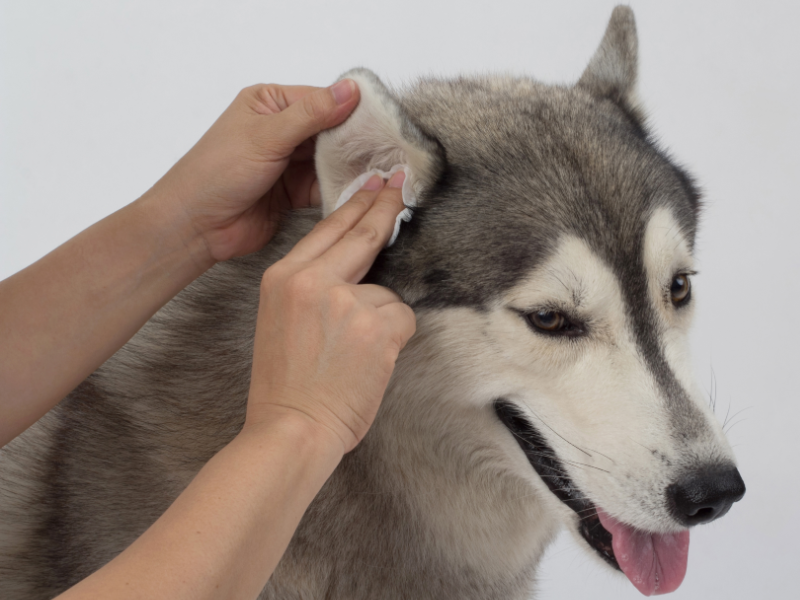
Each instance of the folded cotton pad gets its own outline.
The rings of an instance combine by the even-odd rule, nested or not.
[[[347,186],[338,199],[333,210],[336,210],[352,197],[367,181],[371,177],[376,174],[380,175],[383,179],[387,180],[398,171],[404,171],[406,176],[402,186],[402,199],[406,207],[397,217],[394,228],[393,234],[387,244],[387,247],[391,246],[395,241],[398,235],[401,221],[410,221],[412,216],[412,208],[416,206],[417,202],[416,196],[413,190],[411,174],[407,166],[398,164],[394,166],[388,171],[383,171],[379,169],[373,169],[362,174]]]

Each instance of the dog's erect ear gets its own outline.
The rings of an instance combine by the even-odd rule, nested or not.
[[[374,73],[366,69],[354,69],[341,77],[353,79],[358,85],[361,98],[358,106],[343,124],[319,134],[316,144],[316,168],[322,196],[323,215],[327,217],[333,210],[336,202],[343,190],[358,176],[372,169],[387,171],[397,164],[407,165],[411,174],[413,188],[417,197],[437,180],[444,164],[440,145],[423,133],[408,117],[396,98]]]
[[[600,97],[608,98],[633,110],[637,105],[636,95],[638,42],[633,11],[629,6],[617,5],[613,11],[604,36],[599,47],[579,80],[577,85]]]

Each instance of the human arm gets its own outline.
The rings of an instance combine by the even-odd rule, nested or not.
[[[402,210],[402,172],[383,191],[364,189],[319,225],[286,256],[265,273],[261,290],[247,418],[243,431],[202,469],[195,479],[154,525],[113,561],[59,597],[63,600],[94,598],[135,599],[179,599],[255,598],[276,566],[306,508],[345,453],[360,442],[374,418],[400,350],[415,330],[414,314],[392,291],[373,285],[357,285],[392,232],[396,215]]]
[[[85,230],[37,262],[0,283],[0,446],[4,445],[36,421],[115,352],[168,300],[216,262],[251,252],[263,246],[273,233],[281,210],[306,205],[315,197],[311,136],[344,120],[358,103],[358,93],[352,81],[329,89],[256,85],[243,91],[206,134],[155,186],[136,201]]]
[[[102,568],[59,596],[57,600],[87,600],[96,598],[166,600],[254,599],[263,587],[286,547],[305,510],[340,460],[341,450],[324,438],[314,437],[317,432],[296,417],[288,416],[277,420],[257,431],[245,430],[210,460],[164,514],[128,548]]]

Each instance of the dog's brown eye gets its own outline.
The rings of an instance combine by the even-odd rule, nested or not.
[[[688,301],[691,290],[690,278],[686,274],[678,274],[673,278],[670,289],[671,302],[676,306],[679,306]]]
[[[539,310],[528,315],[529,322],[537,329],[547,333],[559,333],[564,332],[570,329],[572,325],[568,319],[563,314],[559,312],[547,310]]]

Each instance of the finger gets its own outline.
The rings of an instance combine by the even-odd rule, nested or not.
[[[315,177],[310,189],[309,201],[311,206],[317,207],[321,206],[321,194],[319,182]]]
[[[395,173],[370,208],[359,222],[318,259],[323,262],[323,268],[349,282],[356,283],[366,274],[380,250],[384,248],[393,232],[397,216],[404,208],[401,186],[404,179],[404,172]]]
[[[308,261],[318,258],[335,244],[355,226],[356,226],[372,206],[383,187],[383,180],[376,174],[366,182],[356,194],[315,227],[312,231],[298,242],[286,257],[297,260]]]
[[[280,109],[284,110],[308,94],[324,89],[316,86],[307,86],[297,85],[295,86],[275,86],[277,95],[276,100],[280,100]]]
[[[289,207],[292,209],[304,208],[312,206],[312,191],[317,178],[312,160],[303,162],[290,162],[279,181],[283,186],[288,199]]]
[[[262,114],[274,114],[284,110],[304,96],[323,88],[311,86],[288,86],[273,84],[257,84],[243,89],[243,94],[246,99],[251,99],[248,103],[252,105],[252,109],[257,113]]]
[[[360,302],[379,308],[392,303],[402,303],[401,297],[393,291],[388,288],[374,284],[359,284],[353,286],[353,292]]]
[[[264,131],[264,147],[273,155],[281,158],[289,155],[303,142],[323,130],[341,123],[357,105],[359,97],[358,88],[353,80],[345,79],[328,88],[320,89],[303,96],[282,111],[269,117],[263,121]]]
[[[387,304],[378,308],[378,312],[389,325],[390,331],[390,336],[398,345],[399,350],[403,349],[416,330],[416,318],[414,312],[408,305],[401,302],[397,302]]]

